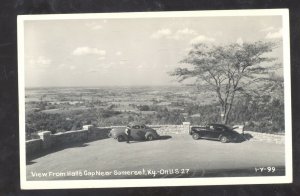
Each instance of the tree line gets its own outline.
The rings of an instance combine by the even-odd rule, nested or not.
[[[196,79],[194,84],[196,91],[206,90],[213,91],[218,101],[218,104],[202,105],[198,105],[190,103],[178,103],[184,110],[171,110],[167,107],[163,106],[149,105],[136,106],[142,112],[124,112],[114,111],[113,107],[104,109],[94,108],[86,110],[69,113],[49,114],[41,112],[33,112],[26,115],[26,132],[30,133],[42,130],[48,130],[54,133],[58,131],[66,131],[80,129],[83,124],[94,124],[98,126],[125,125],[133,121],[139,121],[148,124],[180,124],[185,121],[189,121],[193,124],[201,124],[217,122],[227,124],[244,124],[248,130],[271,133],[284,131],[284,112],[283,79],[280,74],[276,74],[278,69],[282,68],[281,64],[276,62],[275,58],[270,57],[269,53],[277,47],[276,43],[259,41],[258,42],[238,44],[217,45],[195,44],[184,59],[179,62],[185,65],[189,65],[190,69],[185,66],[176,68],[170,75],[177,77],[179,82],[192,78]],[[155,113],[143,114],[142,111],[155,111]],[[201,89],[204,85],[206,89]]]

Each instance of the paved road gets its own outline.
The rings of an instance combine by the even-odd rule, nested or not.
[[[260,142],[256,141],[247,141],[240,143],[221,143],[217,141],[205,140],[194,140],[188,135],[172,135],[170,139],[142,142],[133,142],[129,144],[122,142],[120,143],[115,140],[110,138],[91,142],[83,144],[78,144],[30,161],[27,166],[27,180],[53,180],[76,179],[92,179],[115,178],[174,177],[173,173],[177,172],[175,177],[190,177],[209,176],[209,172],[218,171],[213,176],[226,176],[231,174],[234,176],[237,172],[241,175],[256,175],[255,168],[264,167],[266,172],[267,167],[272,167],[277,170],[272,174],[279,175],[278,171],[284,167],[284,145]],[[156,174],[150,172],[156,170]],[[136,170],[136,174],[131,172]]]

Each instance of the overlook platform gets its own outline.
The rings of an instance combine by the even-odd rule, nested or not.
[[[160,140],[140,142],[132,141],[129,145],[125,142],[119,142],[110,138],[84,143],[78,143],[74,145],[32,160],[28,161],[27,166],[27,180],[75,180],[98,179],[129,178],[184,177],[202,177],[243,176],[278,175],[284,175],[285,158],[284,155],[284,144],[268,143],[259,141],[251,140],[240,143],[222,143],[218,141],[206,140],[193,140],[190,135],[180,134],[171,134]],[[145,175],[113,175],[114,170],[119,171],[127,171],[146,170]],[[160,170],[170,171],[173,169],[187,169],[189,173],[169,175],[165,172],[159,173]],[[112,175],[92,175],[94,171],[112,172]],[[146,173],[150,171],[157,171],[156,176]],[[267,167],[273,167],[275,171],[267,171]],[[261,173],[258,168],[266,168]],[[79,171],[83,175],[77,175]],[[69,173],[73,172],[73,176]]]

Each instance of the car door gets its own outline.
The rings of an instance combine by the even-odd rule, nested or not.
[[[204,138],[208,137],[209,133],[209,132],[206,127],[193,127],[192,130],[193,132],[198,133],[200,137]]]
[[[207,138],[214,139],[218,139],[222,131],[222,128],[220,126],[216,125],[209,125],[207,129]]]
[[[147,132],[147,129],[145,125],[140,125],[140,132],[138,133],[142,139],[145,139],[145,136]]]
[[[133,127],[132,125],[131,134],[132,138],[136,140],[140,140],[144,139],[144,135],[145,135],[142,130],[140,125],[134,125]]]
[[[215,126],[213,125],[209,125],[206,127],[205,136],[203,137],[210,138],[215,138],[215,130],[214,132]]]
[[[223,127],[218,125],[214,125],[213,127],[214,127],[212,131],[211,136],[213,139],[218,139],[222,133],[224,129]]]

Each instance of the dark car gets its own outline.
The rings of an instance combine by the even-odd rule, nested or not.
[[[229,126],[222,124],[208,124],[208,125],[201,127],[203,126],[191,126],[189,132],[193,139],[197,140],[201,138],[205,139],[209,139],[218,140],[222,142],[222,143],[233,142],[238,142],[242,140],[242,139],[241,135],[232,128]]]
[[[130,129],[131,131],[131,136],[130,140],[146,140],[150,141],[154,139],[158,139],[160,137],[156,131],[156,130],[153,129],[141,123],[132,123],[125,127],[114,127],[109,133],[109,137],[116,139],[120,142],[127,140],[128,135],[126,133],[126,129]]]

